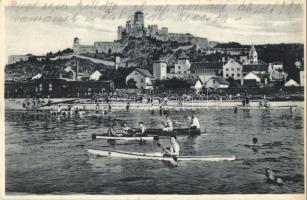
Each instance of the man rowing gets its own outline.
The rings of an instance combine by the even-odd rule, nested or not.
[[[172,121],[171,121],[169,116],[167,114],[166,119],[166,124],[163,123],[164,126],[163,131],[169,132],[173,131],[173,126]]]
[[[144,135],[146,130],[146,127],[145,127],[143,122],[139,122],[139,130],[135,132],[136,137],[138,135]]]
[[[125,135],[129,135],[135,132],[132,128],[128,127],[126,122],[124,122],[122,126],[123,134]]]
[[[163,156],[167,157],[178,156],[179,156],[180,148],[180,147],[176,140],[176,136],[171,136],[170,140],[171,146],[165,149],[164,148]]]
[[[195,114],[192,114],[190,118],[189,116],[188,119],[190,122],[190,128],[193,129],[200,129],[200,124],[198,119]]]

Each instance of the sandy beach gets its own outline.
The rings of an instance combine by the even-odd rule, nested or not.
[[[242,108],[259,109],[259,101],[250,101],[249,106],[244,108],[241,101],[225,100],[220,101],[218,100],[197,100],[188,102],[184,102],[180,106],[177,101],[169,100],[166,105],[162,107],[165,109],[193,109],[200,108],[227,109],[231,108],[238,107],[238,109]],[[64,108],[69,105],[76,106],[81,108],[85,108],[88,110],[92,110],[96,109],[96,104],[92,103],[88,100],[83,99],[72,102],[74,103],[68,102],[74,99],[51,99],[52,105],[48,106],[41,106],[36,109],[43,110],[47,110],[54,109],[60,105]],[[270,108],[276,109],[280,109],[292,107],[296,107],[303,108],[305,102],[301,101],[270,101]],[[130,102],[129,109],[134,109],[147,110],[154,109],[156,110],[160,108],[158,101],[154,101],[152,107],[150,103],[140,102]],[[5,108],[11,110],[26,110],[23,106],[23,99],[5,99]],[[112,109],[119,110],[125,110],[128,102],[118,101],[111,101],[110,104]],[[109,104],[99,102],[100,108],[107,108]],[[47,102],[47,100],[44,101]]]

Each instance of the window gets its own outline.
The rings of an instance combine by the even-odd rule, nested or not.
[[[240,71],[240,68],[238,66],[237,71]]]
[[[142,77],[141,79],[141,83],[145,82],[144,81]]]
[[[229,71],[228,67],[227,69],[226,67],[226,71]]]
[[[180,71],[178,71],[178,74],[180,74]]]
[[[226,78],[227,77],[230,75],[226,74]]]
[[[43,85],[41,84],[39,84],[39,91],[42,91],[43,89]]]
[[[231,74],[232,77],[234,77],[234,74]]]
[[[135,72],[135,75],[137,75],[137,72]]]
[[[215,80],[213,80],[214,85],[215,84]]]
[[[234,68],[231,68],[231,71],[234,71]]]
[[[240,73],[238,73],[237,76],[240,77]]]
[[[178,66],[179,71],[180,70],[180,66]]]
[[[184,74],[186,74],[186,71],[184,71]]]
[[[49,84],[49,91],[52,91],[52,84]]]

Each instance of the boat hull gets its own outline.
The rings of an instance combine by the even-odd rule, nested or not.
[[[88,149],[88,152],[97,155],[105,157],[110,157],[126,159],[138,159],[151,160],[172,161],[175,159],[172,157],[163,157],[162,153],[158,152],[152,153],[144,153],[132,152],[118,151],[102,150],[92,149]],[[228,156],[216,155],[210,155],[206,156],[178,156],[176,157],[176,161],[232,161],[236,159],[237,158],[233,155]]]
[[[200,129],[188,129],[190,128],[182,129],[174,129],[174,130],[169,132],[167,131],[163,131],[163,129],[156,129],[148,128],[150,129],[146,129],[145,134],[148,135],[161,135],[165,136],[176,135],[199,135],[201,134]]]
[[[134,141],[148,141],[157,140],[158,138],[159,137],[149,136],[140,137],[136,137],[130,136],[132,137],[118,136],[109,136],[98,134],[92,134],[92,138],[94,139],[98,139],[113,140],[117,140]]]

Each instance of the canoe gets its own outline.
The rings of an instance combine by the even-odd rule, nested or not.
[[[138,159],[155,160],[168,161],[172,161],[175,159],[172,157],[163,157],[162,153],[158,152],[152,153],[143,153],[135,152],[119,151],[103,150],[91,149],[87,149],[89,153],[105,157],[111,157],[127,159]],[[226,156],[220,155],[209,155],[205,156],[177,156],[177,161],[232,161],[236,159],[237,158],[233,155]]]
[[[166,136],[170,135],[199,135],[201,134],[200,129],[192,129],[188,128],[178,129],[180,128],[175,129],[172,131],[171,132],[163,131],[163,129],[158,129],[148,128],[147,130],[146,128],[145,135],[168,135]]]
[[[118,140],[135,141],[148,141],[157,140],[160,138],[153,136],[139,136],[141,137],[135,136],[137,137],[131,136],[109,136],[101,134],[92,134],[92,139],[97,139],[114,140]]]

